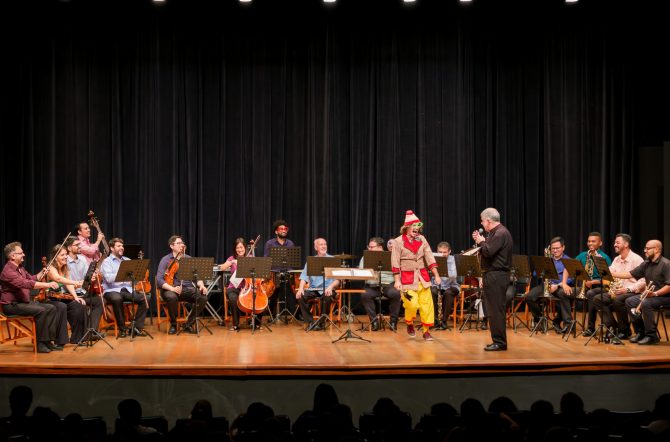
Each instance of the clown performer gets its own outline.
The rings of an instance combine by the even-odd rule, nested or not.
[[[415,337],[416,333],[413,324],[418,309],[422,326],[424,340],[433,341],[428,328],[434,324],[434,310],[431,292],[431,279],[428,270],[433,273],[437,286],[442,282],[437,269],[437,265],[429,244],[424,237],[420,235],[423,224],[412,211],[408,210],[405,217],[405,221],[400,231],[401,235],[393,240],[392,254],[391,258],[394,277],[394,285],[396,289],[402,292],[402,299],[405,312],[405,320],[407,324],[407,332],[410,337]]]

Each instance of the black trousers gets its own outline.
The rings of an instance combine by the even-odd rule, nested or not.
[[[452,313],[454,300],[459,293],[459,289],[455,287],[449,287],[446,289],[440,289],[435,286],[431,286],[431,293],[433,298],[435,317],[435,323],[437,324],[441,323],[446,325],[449,316]],[[442,309],[441,316],[438,318],[438,297],[442,297]]]
[[[661,296],[659,297],[647,298],[642,302],[642,306],[640,308],[641,315],[637,316],[631,316],[636,333],[642,333],[646,336],[656,338],[657,336],[657,328],[655,320],[655,309],[661,306],[670,307],[670,296]],[[637,307],[640,303],[640,295],[635,295],[628,298],[625,302],[626,306],[629,310]]]
[[[334,292],[332,296],[325,296],[322,292],[309,290],[305,290],[302,297],[298,301],[300,308],[302,316],[303,321],[307,323],[311,323],[313,321],[313,317],[311,313],[309,308],[308,301],[315,298],[320,298],[321,301],[322,313],[326,313],[329,312],[330,306],[336,296]]]
[[[182,286],[182,290],[181,294],[171,291],[161,290],[161,296],[163,300],[167,305],[168,315],[172,326],[176,326],[178,314],[178,302],[187,302],[195,305],[195,309],[191,308],[186,322],[186,326],[191,325],[194,321],[194,315],[197,311],[197,316],[201,316],[202,311],[207,303],[207,294],[201,294],[199,290],[192,286]]]
[[[295,294],[293,290],[292,279],[289,272],[286,277],[280,276],[279,272],[274,280],[278,281],[274,292],[269,301],[270,302],[271,310],[276,306],[278,302],[283,301],[285,302],[285,308],[293,314],[296,312],[296,301]],[[275,309],[277,313],[279,312]]]
[[[107,292],[103,295],[106,302],[112,305],[113,310],[117,325],[121,329],[125,328],[125,316],[123,310],[123,302],[134,302],[137,306],[137,310],[135,318],[135,326],[140,329],[144,328],[147,310],[144,294],[136,292],[133,294],[124,288],[119,292]]]
[[[35,319],[37,339],[40,342],[56,341],[59,327],[60,327],[59,321],[65,321],[65,318],[59,318],[57,308],[50,303],[26,303],[21,302],[17,303],[3,304],[3,311],[8,315],[27,316],[31,316]]]
[[[51,301],[58,309],[62,309],[62,306],[65,306],[65,312],[67,319],[66,324],[63,324],[59,330],[58,337],[58,342],[65,338],[67,341],[67,323],[69,323],[71,330],[71,334],[69,340],[70,343],[75,344],[83,337],[86,329],[86,307],[82,304],[74,300],[55,300]]]
[[[400,293],[396,288],[391,285],[382,285],[382,296],[388,299],[390,303],[389,310],[391,321],[397,322],[398,320],[401,303]],[[370,319],[370,320],[374,320],[377,314],[376,307],[376,302],[380,295],[378,287],[365,286],[365,292],[361,296],[361,303]]]
[[[618,332],[628,334],[630,334],[630,321],[629,310],[626,305],[626,300],[631,297],[636,295],[636,293],[624,293],[626,294],[617,295],[614,299],[611,308],[615,312],[616,316],[616,321]]]
[[[486,313],[489,324],[490,333],[494,344],[507,345],[506,334],[506,292],[510,282],[509,272],[501,271],[489,271],[484,274],[483,302],[486,309]]]

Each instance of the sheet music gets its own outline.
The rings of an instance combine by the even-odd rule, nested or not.
[[[347,276],[351,276],[352,274],[351,270],[349,269],[341,269],[339,270],[333,270],[332,272],[332,276],[343,276],[341,277]]]
[[[368,269],[352,269],[353,271],[353,276],[365,277],[372,278],[376,275]]]
[[[239,288],[240,285],[243,280],[244,282],[244,278],[240,278],[236,277],[236,272],[230,277],[229,281],[235,288]]]

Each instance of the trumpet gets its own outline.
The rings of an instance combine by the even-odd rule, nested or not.
[[[640,301],[637,307],[631,309],[631,314],[635,316],[639,316],[641,313],[641,306],[644,300],[645,300],[649,293],[652,293],[655,289],[655,285],[651,282],[649,282],[646,287],[644,291],[640,296]]]

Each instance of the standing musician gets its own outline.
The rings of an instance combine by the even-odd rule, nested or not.
[[[402,299],[405,310],[405,321],[407,325],[407,332],[410,337],[415,337],[416,333],[413,324],[417,311],[420,315],[424,340],[432,342],[432,337],[429,331],[430,327],[434,325],[434,318],[433,301],[431,291],[431,279],[427,271],[432,271],[435,284],[440,285],[441,279],[437,269],[437,265],[430,246],[426,240],[420,233],[423,224],[412,210],[406,210],[404,223],[400,230],[401,235],[395,238],[392,250],[392,269],[394,276],[394,287],[403,293]]]
[[[486,238],[477,231],[472,232],[472,236],[476,244],[480,247],[481,260],[483,276],[483,300],[486,305],[490,328],[490,332],[493,342],[485,347],[485,351],[502,351],[507,350],[506,330],[506,292],[510,279],[510,270],[512,266],[512,259],[513,239],[507,228],[500,223],[500,213],[494,208],[488,208],[480,213],[481,224],[488,234]]]
[[[646,298],[641,302],[641,295],[635,295],[628,298],[625,302],[627,308],[632,309],[639,308],[641,315],[632,315],[636,336],[630,339],[630,343],[637,343],[641,345],[647,345],[656,344],[660,341],[657,334],[657,326],[654,316],[654,309],[663,306],[670,306],[670,260],[662,256],[663,246],[661,241],[653,239],[646,242],[645,251],[646,259],[638,266],[629,272],[612,272],[613,277],[623,279],[635,278],[639,279],[644,277],[646,282],[654,284],[654,290],[647,294]]]
[[[30,275],[23,266],[25,255],[20,242],[12,242],[4,246],[3,252],[7,261],[0,275],[0,307],[5,315],[33,316],[35,320],[37,345],[37,353],[48,353],[59,348],[53,342],[57,337],[57,332],[64,318],[58,316],[56,307],[48,303],[34,303],[30,301],[30,289],[58,289],[58,283],[54,281],[48,282],[40,282],[46,275],[46,271],[42,270],[38,275]]]
[[[271,248],[276,247],[293,247],[295,246],[292,240],[288,239],[289,228],[285,220],[279,219],[274,222],[272,227],[275,237],[268,240],[264,246],[264,257],[269,257]],[[291,312],[296,312],[296,299],[291,286],[293,279],[285,275],[277,279],[278,283],[277,286],[278,294],[286,293],[286,308]],[[275,305],[278,301],[278,296],[270,298],[271,305]],[[276,273],[285,270],[273,265],[272,271]],[[285,283],[289,287],[284,288]]]
[[[382,271],[381,274],[382,295],[389,299],[390,327],[392,331],[396,331],[400,308],[400,293],[393,285],[394,282],[393,273],[388,271]],[[372,331],[379,331],[381,324],[377,321],[375,301],[380,295],[379,286],[379,278],[365,281],[365,292],[361,296],[361,303],[364,307],[370,319]],[[371,251],[383,251],[384,240],[380,237],[374,237],[369,239],[367,249]],[[359,268],[364,268],[364,258],[360,259]]]
[[[605,292],[603,296],[598,295],[593,298],[593,303],[596,309],[603,311],[603,323],[614,331],[619,339],[628,339],[631,335],[629,318],[625,303],[628,298],[644,291],[646,283],[644,279],[628,278],[621,281],[608,289],[604,287]],[[620,233],[615,236],[614,249],[617,255],[609,268],[611,274],[629,272],[643,263],[643,258],[630,249],[631,236],[624,233]],[[612,308],[616,313],[617,319],[612,314]]]
[[[460,285],[457,280],[457,273],[455,259],[451,254],[451,247],[448,242],[444,241],[437,244],[437,254],[447,258],[448,275],[444,277],[439,285],[435,283],[434,278],[431,278],[432,285],[431,290],[434,306],[434,310],[438,312],[437,323],[434,330],[448,330],[448,318],[452,312],[454,300],[460,291]]]
[[[231,278],[226,289],[226,293],[232,315],[232,325],[230,329],[232,331],[239,331],[239,326],[240,310],[237,303],[241,289],[243,288],[246,281],[241,278]],[[225,270],[230,269],[231,273],[235,275],[237,268],[237,259],[240,258],[245,257],[247,252],[247,246],[244,238],[237,238],[234,242],[234,246],[233,248],[234,254],[229,257],[224,264],[220,265],[221,270]],[[260,328],[259,324],[255,325]]]
[[[57,344],[64,345],[68,342],[68,338],[67,323],[71,325],[71,335],[69,341],[72,344],[77,344],[84,335],[86,328],[86,316],[85,303],[84,299],[77,294],[75,289],[80,289],[83,284],[83,278],[79,280],[75,280],[71,277],[68,266],[68,250],[60,245],[56,245],[51,249],[50,260],[54,259],[53,264],[49,269],[47,276],[47,280],[58,282],[59,288],[54,291],[46,292],[50,303],[65,314],[67,318],[67,322],[63,321],[56,340]]]
[[[178,268],[178,263],[181,258],[191,258],[185,253],[186,245],[181,236],[174,235],[169,238],[168,242],[171,252],[166,255],[160,260],[157,272],[156,279],[157,287],[161,288],[161,298],[166,302],[171,325],[168,334],[177,334],[178,301],[195,304],[195,309],[192,308],[187,318],[183,331],[187,333],[196,333],[197,331],[192,327],[195,320],[195,315],[200,316],[207,302],[207,290],[202,280],[197,280],[197,289],[190,280],[180,280],[174,276]]]
[[[101,257],[101,253],[99,248],[101,243],[105,237],[103,233],[99,231],[95,242],[92,244],[90,240],[91,236],[91,228],[87,222],[81,222],[75,225],[75,232],[76,230],[80,242],[79,249],[79,253],[85,257],[89,264],[92,260],[98,261]]]
[[[597,310],[593,302],[595,296],[600,295],[602,284],[601,277],[593,261],[592,256],[596,255],[604,258],[608,265],[611,265],[611,258],[600,249],[602,245],[602,235],[598,232],[592,232],[588,234],[587,243],[587,250],[582,252],[576,257],[584,266],[587,271],[588,280],[583,281],[586,299],[588,303],[588,326],[581,335],[589,337],[595,333],[595,325],[597,314]]]
[[[118,337],[121,338],[128,336],[132,331],[125,326],[126,321],[123,306],[123,301],[137,303],[137,310],[135,316],[135,335],[141,336],[145,334],[143,330],[148,307],[146,297],[141,293],[133,292],[133,288],[130,281],[118,282],[115,281],[121,262],[130,259],[122,255],[124,252],[124,241],[120,238],[113,238],[109,241],[110,255],[103,262],[100,268],[100,272],[102,276],[103,294],[105,301],[111,303],[118,329]]]
[[[307,329],[310,329],[315,321],[310,311],[307,301],[314,298],[321,298],[322,302],[322,312],[329,311],[332,300],[335,293],[334,290],[339,284],[339,280],[335,279],[326,279],[322,276],[307,276],[307,265],[306,263],[300,276],[300,285],[296,292],[296,297],[301,308],[303,322],[307,323]],[[318,238],[314,240],[314,248],[317,253],[316,256],[321,257],[332,257],[327,252],[327,241],[323,238]],[[313,326],[312,330],[320,330],[325,327],[321,324]],[[304,288],[309,282],[309,289]]]
[[[67,264],[70,276],[69,278],[76,281],[84,280],[91,264],[87,264],[87,260],[85,256],[79,253],[80,240],[75,236],[70,236],[65,243],[65,247],[67,250]],[[76,296],[84,297],[85,302],[91,306],[90,317],[90,327],[98,330],[100,321],[103,311],[102,297],[96,295],[86,296],[87,294],[82,287],[75,287]],[[74,328],[72,334],[75,335]]]

